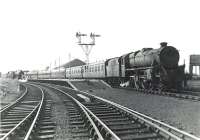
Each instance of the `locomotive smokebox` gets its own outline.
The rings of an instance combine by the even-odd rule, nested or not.
[[[161,45],[160,52],[159,56],[161,65],[162,65],[169,68],[173,68],[178,66],[179,56],[180,58],[178,50],[175,48],[171,46],[165,46],[166,45],[164,44]],[[162,45],[163,45],[164,45],[163,47]]]

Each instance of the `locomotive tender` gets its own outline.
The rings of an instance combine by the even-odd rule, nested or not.
[[[177,49],[171,46],[168,46],[166,42],[162,42],[160,48],[156,49],[150,48],[144,48],[141,50],[123,55],[119,57],[111,58],[101,62],[67,68],[62,70],[54,72],[55,71],[49,72],[44,72],[28,73],[28,77],[31,79],[56,79],[60,78],[60,79],[64,78],[69,79],[67,78],[74,79],[101,79],[107,81],[109,84],[114,85],[128,86],[137,88],[148,89],[158,89],[162,90],[175,89],[180,89],[183,87],[184,77],[184,71],[185,65],[178,66],[179,58],[179,53]]]

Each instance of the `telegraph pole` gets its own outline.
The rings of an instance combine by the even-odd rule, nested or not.
[[[60,71],[60,55],[59,57],[59,73]]]
[[[89,56],[93,47],[95,44],[95,39],[96,37],[100,37],[101,36],[94,33],[92,33],[91,32],[90,37],[92,40],[92,42],[90,43],[83,43],[81,39],[81,37],[86,36],[88,35],[86,34],[81,34],[79,31],[78,33],[77,31],[76,36],[78,40],[78,45],[80,45],[85,54],[86,58],[86,62],[88,65],[89,61]]]
[[[69,77],[69,81],[71,78],[71,53],[68,54],[69,60],[69,72],[70,76]]]

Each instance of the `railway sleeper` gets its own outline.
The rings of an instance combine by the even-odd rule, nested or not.
[[[40,135],[36,138],[40,139],[45,140],[53,139],[54,138],[54,134],[51,134],[47,135]]]
[[[124,121],[126,122],[107,122],[106,125],[111,127],[112,126],[123,126],[121,127],[125,126],[130,125],[135,125],[135,124],[129,121]]]
[[[99,110],[101,111],[97,110],[91,110],[95,115],[96,113],[99,114],[106,114],[115,113],[119,113],[115,110]]]
[[[81,129],[74,129],[70,130],[72,134],[73,133],[88,133],[88,128],[85,128],[85,127]]]
[[[133,124],[129,125],[110,125],[109,127],[114,131],[126,130],[139,129],[143,128],[145,127],[140,125],[142,124]]]
[[[143,128],[133,129],[123,129],[115,131],[114,132],[119,136],[132,134],[139,133],[140,134],[141,132],[141,134],[150,132],[148,131],[150,130],[146,127],[141,127]]]
[[[118,115],[114,116],[110,115],[112,116],[100,116],[98,117],[102,120],[106,120],[119,119],[120,118],[121,120],[122,117]]]
[[[82,129],[86,128],[86,125],[84,124],[78,124],[74,125],[70,125],[69,128],[70,129]]]
[[[8,128],[3,128],[5,129],[0,129],[0,134],[9,132],[11,130]]]
[[[20,121],[22,120],[18,118],[14,118],[8,119],[10,118],[4,118],[6,119],[2,119],[1,122],[11,122]]]
[[[53,129],[55,128],[55,125],[46,125],[44,126],[40,126],[39,128],[40,130]]]
[[[74,136],[71,136],[71,138],[76,139],[80,138],[78,139],[82,140],[85,139],[89,140],[91,138],[89,134],[87,133],[78,133],[74,134]]]
[[[117,111],[115,109],[111,108],[87,108],[93,112],[100,112],[103,111],[101,112],[106,111]]]
[[[21,121],[17,121],[7,122],[3,121],[5,122],[1,122],[1,125],[12,124],[17,124]]]
[[[6,113],[9,114],[17,114],[26,113],[30,113],[30,111],[25,111],[21,112],[17,110],[12,110]]]
[[[128,120],[130,119],[126,118],[122,117],[124,118],[120,117],[118,118],[114,118],[102,119],[102,121],[106,123],[109,122],[119,122],[130,121]]]
[[[97,112],[99,113],[95,113],[95,115],[99,117],[106,116],[113,116],[120,115],[120,112],[109,112],[105,114],[101,113]]]
[[[165,138],[161,136],[156,134],[157,133],[146,133],[141,135],[139,134],[133,134],[125,135],[121,137],[120,138],[124,140],[129,140],[133,139],[140,140],[147,140],[145,139],[152,140],[162,140],[163,139],[164,140]]]
[[[78,125],[81,124],[79,125],[84,124],[84,121],[82,120],[78,121],[80,120],[73,120],[75,121],[70,121],[69,124],[72,125]]]
[[[71,113],[69,112],[70,117],[71,115],[74,116],[80,115],[80,112],[76,111],[78,112],[73,112]]]

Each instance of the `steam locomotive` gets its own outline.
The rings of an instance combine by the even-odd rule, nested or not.
[[[141,50],[123,55],[119,57],[111,58],[101,62],[67,68],[59,71],[44,72],[28,73],[28,77],[31,79],[57,79],[55,78],[66,79],[101,79],[107,82],[112,85],[123,86],[127,86],[134,87],[138,89],[157,89],[162,90],[175,89],[179,89],[183,88],[184,78],[184,73],[185,65],[178,65],[179,59],[179,53],[177,49],[171,46],[168,46],[166,42],[162,42],[160,48],[156,49],[150,48],[144,48]]]

